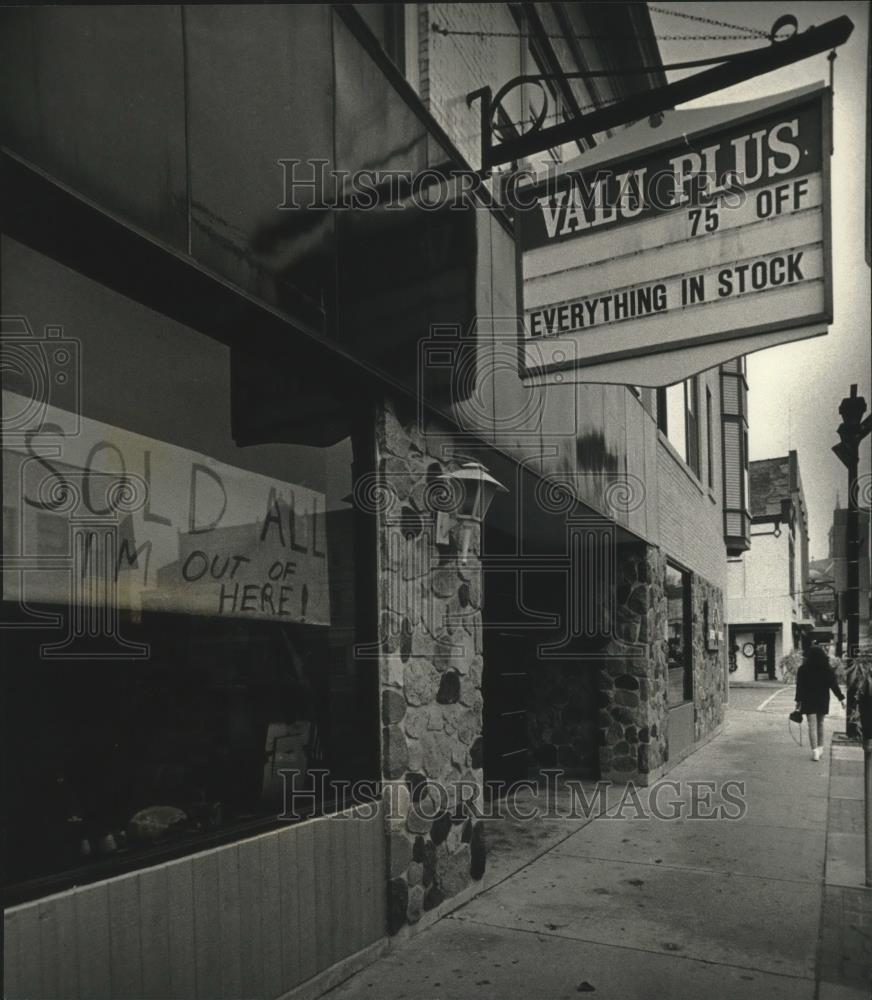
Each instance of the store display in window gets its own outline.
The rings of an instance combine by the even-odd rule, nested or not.
[[[376,663],[355,657],[366,594],[358,588],[359,514],[353,509],[353,468],[368,467],[371,427],[360,421],[354,437],[324,433],[316,417],[309,443],[300,422],[295,443],[237,444],[231,431],[231,347],[113,293],[38,254],[4,238],[4,295],[11,307],[29,314],[35,331],[54,297],[64,303],[65,338],[79,344],[82,413],[70,413],[53,398],[33,406],[25,365],[3,375],[3,413],[34,413],[35,424],[13,434],[3,419],[3,543],[4,565],[1,631],[7,716],[3,752],[16,763],[7,781],[9,898],[24,898],[99,878],[263,830],[284,813],[282,772],[328,770],[332,780],[374,779],[378,749]],[[329,374],[316,368],[305,373],[312,390],[330,395]],[[296,810],[331,810],[343,805],[317,796]]]

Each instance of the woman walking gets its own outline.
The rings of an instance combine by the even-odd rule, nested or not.
[[[834,693],[840,702],[844,702],[844,698],[826,652],[821,646],[812,645],[807,651],[797,672],[796,685],[796,710],[806,716],[813,760],[820,760],[823,751],[824,735],[824,717],[828,714],[830,690]]]

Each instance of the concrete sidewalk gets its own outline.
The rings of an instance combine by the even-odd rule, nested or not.
[[[785,689],[783,696],[736,699],[723,734],[674,769],[667,780],[681,782],[683,801],[689,803],[689,781],[743,781],[747,813],[740,819],[641,819],[634,808],[624,808],[624,818],[599,818],[574,828],[565,821],[539,820],[539,825],[562,822],[554,847],[329,993],[330,1000],[438,1000],[529,998],[533,1000],[564,1000],[585,992],[623,1000],[723,998],[869,999],[869,988],[862,989],[864,927],[854,936],[850,962],[842,959],[845,928],[856,930],[855,901],[826,896],[829,930],[822,935],[830,757],[813,763],[807,748],[794,744],[785,721],[793,693]],[[511,871],[511,863],[496,851],[496,870]],[[711,806],[726,803],[720,792],[714,793]],[[664,805],[675,799],[674,791],[660,800]]]
[[[819,958],[820,1000],[868,999],[872,994],[869,971],[872,964],[872,889],[865,887],[865,845],[864,822],[863,753],[859,744],[834,744],[831,749],[831,774],[829,786],[828,825],[823,912]]]

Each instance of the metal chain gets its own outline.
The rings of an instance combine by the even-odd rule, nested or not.
[[[563,34],[553,34],[533,35],[519,32],[493,31],[481,29],[449,29],[433,21],[430,26],[433,32],[445,36],[455,36],[476,37],[482,40],[486,38],[502,38],[516,40],[544,37],[553,40],[565,40],[567,36]],[[770,38],[767,33],[756,32],[754,36],[743,34],[726,34],[664,35],[656,34],[652,37],[661,41],[696,41],[733,40],[750,41],[752,37]],[[572,37],[582,40],[623,41],[631,40],[635,36],[623,35],[581,34],[573,32]]]
[[[730,29],[745,32],[749,35],[768,39],[769,33],[760,29],[753,28],[686,12],[649,4],[649,10],[663,14]]]

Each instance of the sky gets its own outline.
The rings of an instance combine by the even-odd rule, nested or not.
[[[731,29],[665,13],[669,10],[768,31],[779,16],[793,13],[801,31],[844,14],[852,19],[855,28],[848,42],[838,50],[834,66],[834,154],[832,158],[834,319],[827,336],[781,346],[748,356],[749,406],[749,447],[751,461],[779,456],[796,449],[808,509],[811,559],[827,556],[827,537],[837,493],[843,507],[847,499],[847,472],[830,449],[838,442],[839,404],[854,382],[872,408],[872,357],[870,353],[870,273],[865,261],[864,213],[868,211],[865,186],[866,70],[869,5],[865,2],[753,2],[687,3],[650,3],[651,17],[657,36],[739,34]],[[754,99],[829,79],[828,55],[822,54],[683,106],[696,107]],[[748,42],[729,39],[682,41],[661,38],[658,43],[664,64],[751,49],[769,43],[748,36]],[[860,475],[871,473],[872,435],[862,445]],[[668,73],[670,81],[694,71]]]

